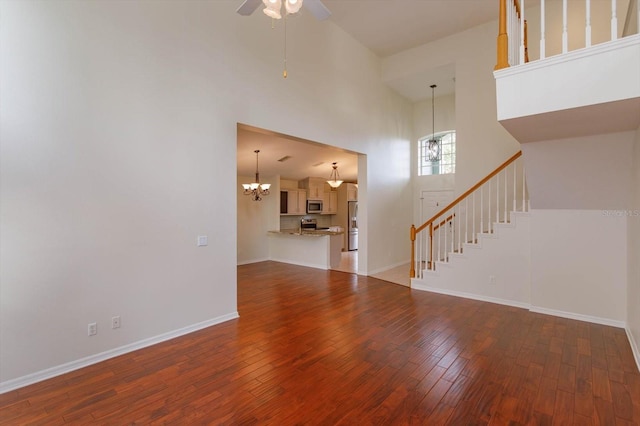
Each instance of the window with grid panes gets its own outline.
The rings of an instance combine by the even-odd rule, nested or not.
[[[445,174],[450,174],[455,173],[455,153],[456,131],[446,131],[435,134],[433,138],[438,141],[440,153],[440,159],[436,161],[430,161],[428,153],[429,141],[432,137],[431,135],[423,137],[419,141],[419,155],[418,176]]]

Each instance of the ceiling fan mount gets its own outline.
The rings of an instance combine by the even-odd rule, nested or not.
[[[263,3],[268,6],[265,9],[265,14],[275,19],[280,19],[280,13],[273,13],[276,9],[270,9],[268,3],[276,4],[282,1],[286,3],[286,14],[294,14],[299,10],[300,6],[299,3],[296,7],[296,3],[300,2],[304,8],[312,14],[317,20],[324,20],[330,17],[331,13],[321,0],[299,0],[291,2],[290,0],[275,0],[271,2],[268,0]],[[263,2],[263,0],[245,0],[237,10],[237,13],[244,16],[250,16]],[[290,7],[294,7],[291,10]]]

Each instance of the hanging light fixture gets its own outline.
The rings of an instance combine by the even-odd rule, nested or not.
[[[255,182],[242,184],[244,191],[244,195],[251,195],[253,201],[261,201],[263,196],[269,195],[269,189],[272,184],[261,184],[259,179],[258,162],[258,155],[261,150],[255,150],[256,158],[256,165]]]
[[[282,19],[282,0],[262,0],[266,7],[263,11],[266,15],[274,19]],[[286,14],[294,14],[298,12],[302,6],[303,0],[284,0],[284,6]]]
[[[338,188],[343,182],[340,178],[337,169],[337,162],[333,162],[332,165],[332,171],[329,180],[327,180],[327,183],[334,189]]]
[[[440,149],[440,142],[435,136],[435,101],[434,90],[437,86],[434,84],[430,86],[432,90],[432,135],[428,142],[427,151],[428,161],[435,162],[440,161],[441,150]]]

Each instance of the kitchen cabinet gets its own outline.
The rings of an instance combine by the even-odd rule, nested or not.
[[[306,191],[301,189],[296,190],[285,190],[281,191],[281,195],[280,212],[281,215],[306,215]]]
[[[306,189],[307,199],[312,200],[323,200],[324,192],[324,185],[325,181],[323,178],[315,177],[308,177],[302,181],[302,187]]]
[[[337,203],[338,205],[338,195],[337,191],[330,191],[328,192],[324,192],[323,197],[323,209],[322,214],[336,214],[338,210]]]

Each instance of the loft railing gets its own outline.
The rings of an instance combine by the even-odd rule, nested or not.
[[[524,5],[524,0],[500,0],[499,19],[499,31],[497,49],[497,63],[495,67],[496,70],[523,63],[528,62],[527,31],[527,22],[524,18],[524,9],[520,7],[521,1]]]
[[[411,249],[411,260],[410,278],[422,278],[425,270],[434,270],[437,262],[448,262],[451,253],[463,253],[464,243],[476,243],[478,234],[493,233],[495,223],[510,222],[510,212],[515,211],[529,211],[529,202],[521,150],[431,218],[417,228],[413,224],[410,229]]]
[[[540,22],[539,34],[540,36],[539,59],[544,59],[546,55],[546,34],[547,16],[545,12],[546,1],[555,5],[555,1],[541,0],[500,0],[499,15],[499,32],[497,42],[497,57],[496,70],[528,62],[528,29],[525,17],[525,1],[528,6],[539,4],[540,12],[539,18]],[[584,10],[578,10],[579,2],[572,2],[569,10],[568,0],[562,0],[562,28],[560,34],[560,28],[551,28],[561,36],[562,49],[560,53],[568,53],[570,36],[568,29],[569,13],[585,15],[584,44],[585,49],[592,46],[592,13],[591,0],[584,0]],[[610,0],[610,40],[616,40],[618,36],[618,19],[617,0]],[[629,18],[634,15],[638,33],[640,33],[640,26],[637,21],[640,16],[640,1],[630,1],[628,10],[623,11],[626,23],[630,22]]]

